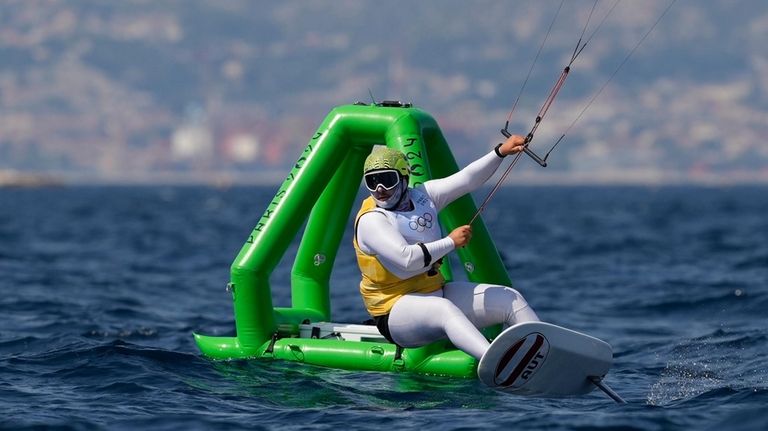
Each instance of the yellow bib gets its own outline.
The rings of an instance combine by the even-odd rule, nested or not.
[[[369,313],[373,316],[379,316],[389,313],[395,302],[402,296],[409,293],[429,293],[440,289],[444,284],[445,280],[440,272],[430,277],[426,272],[404,280],[399,278],[384,267],[375,255],[366,254],[360,248],[357,241],[357,223],[362,215],[375,209],[376,205],[372,197],[368,197],[364,201],[355,219],[355,229],[353,242],[359,267],[362,274],[362,280],[360,284],[360,291],[365,305]]]

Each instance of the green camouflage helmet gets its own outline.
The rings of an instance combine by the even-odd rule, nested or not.
[[[375,147],[371,154],[365,159],[364,166],[364,172],[386,169],[395,169],[403,176],[409,176],[409,165],[403,153],[395,149],[384,147]]]

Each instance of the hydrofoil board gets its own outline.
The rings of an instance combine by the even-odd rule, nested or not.
[[[591,336],[544,322],[525,322],[509,327],[493,340],[488,350],[479,362],[478,375],[483,383],[495,389],[516,394],[540,396],[565,396],[585,394],[593,390],[612,365],[612,348],[608,343]]]

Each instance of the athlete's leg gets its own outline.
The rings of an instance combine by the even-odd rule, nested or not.
[[[450,301],[442,297],[442,289],[429,294],[409,294],[402,297],[394,304],[389,316],[389,330],[394,341],[404,347],[418,347],[447,337],[456,347],[478,359],[482,357],[490,344],[484,336],[458,307]]]
[[[505,327],[527,321],[539,321],[538,317],[520,293],[512,288],[500,285],[486,284],[479,284],[468,282],[450,282],[443,287],[444,297],[454,303],[476,327],[483,328],[497,324],[504,324]]]

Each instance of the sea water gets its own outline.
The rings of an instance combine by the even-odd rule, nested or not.
[[[342,371],[267,360],[215,362],[200,356],[191,334],[234,335],[231,295],[225,291],[231,263],[277,189],[273,187],[204,188],[186,187],[71,187],[0,190],[0,427],[10,429],[53,427],[61,429],[431,429],[637,429],[682,430],[768,429],[768,191],[768,187],[735,187],[513,187],[501,189],[483,215],[513,281],[543,320],[596,336],[613,345],[615,362],[605,381],[629,402],[619,406],[598,391],[577,398],[529,398],[495,392],[475,380],[448,379],[404,374]],[[332,310],[334,321],[358,323],[367,318],[357,291],[358,274],[353,253],[349,226],[332,275]],[[284,258],[271,278],[275,306],[289,306],[290,257]]]

